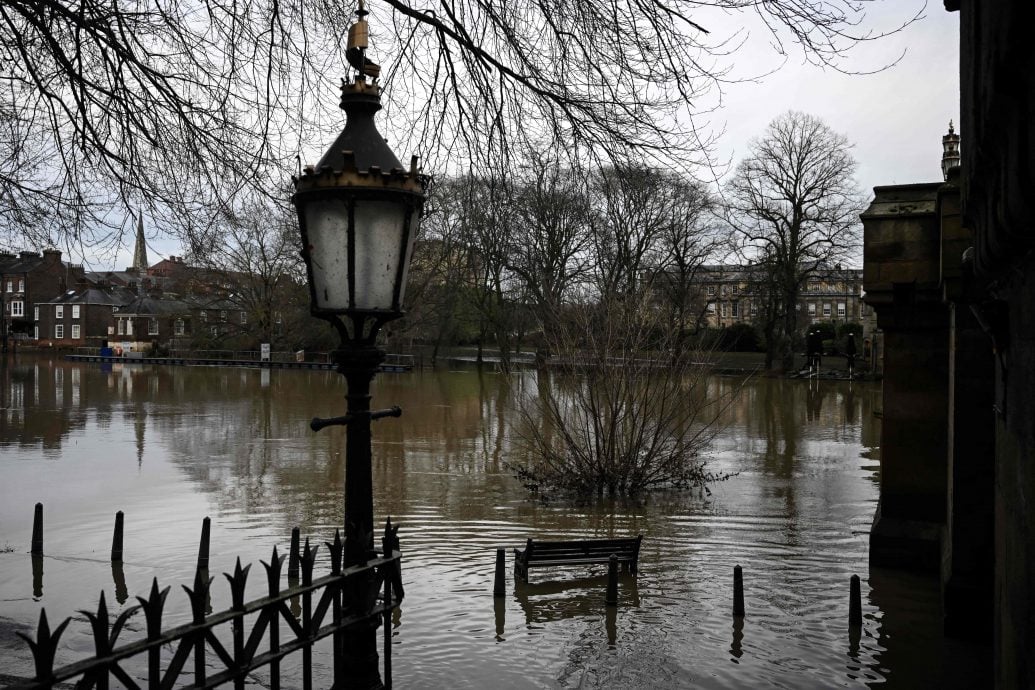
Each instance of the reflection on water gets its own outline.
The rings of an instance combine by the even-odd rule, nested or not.
[[[868,569],[867,537],[878,493],[879,388],[871,384],[770,380],[749,381],[727,413],[727,426],[710,451],[710,469],[737,474],[705,491],[654,495],[647,502],[547,503],[532,502],[503,466],[521,451],[512,434],[514,392],[496,375],[467,371],[382,375],[374,383],[375,406],[401,405],[404,417],[375,422],[374,458],[375,511],[400,523],[407,599],[394,618],[394,677],[402,687],[829,687],[833,686],[960,687],[988,676],[985,655],[941,639],[937,583]],[[212,516],[210,573],[231,571],[237,554],[246,562],[268,559],[275,543],[286,554],[293,525],[316,544],[330,539],[343,520],[344,430],[308,431],[308,419],[344,411],[344,385],[334,373],[130,366],[104,368],[21,356],[0,370],[0,542],[16,549],[0,555],[0,633],[35,622],[44,603],[53,620],[94,605],[101,589],[116,610],[146,592],[156,574],[163,584],[191,584],[202,518]],[[632,535],[645,534],[638,578],[621,577],[618,609],[604,606],[606,566],[557,571],[516,589],[508,567],[508,597],[492,598],[496,547],[522,545],[526,539]],[[854,572],[863,577],[864,626],[854,635],[847,626],[849,579]],[[31,559],[27,552],[34,502],[46,505],[45,556]],[[89,654],[93,642],[77,620],[66,634],[59,664]],[[108,561],[113,514],[125,511],[125,561],[117,566]],[[732,618],[732,569],[744,566],[746,618]],[[175,586],[167,606],[170,625],[189,621],[188,603]],[[228,606],[228,590],[218,576],[211,594],[216,611]],[[29,673],[28,659],[16,649],[4,672]],[[716,377],[708,383],[713,392],[732,391],[741,381]],[[541,386],[530,372],[514,386]],[[261,595],[261,578],[253,578],[248,596]],[[0,650],[18,648],[4,638]],[[143,624],[131,618],[131,634]]]

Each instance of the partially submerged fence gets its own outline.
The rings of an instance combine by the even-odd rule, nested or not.
[[[102,592],[96,612],[80,611],[89,620],[95,649],[94,657],[54,669],[56,652],[71,617],[51,629],[44,609],[41,613],[35,640],[20,634],[30,646],[35,666],[35,679],[10,688],[48,689],[67,681],[78,681],[75,687],[106,690],[114,677],[124,688],[212,688],[229,683],[243,689],[249,672],[268,667],[270,688],[281,688],[281,659],[294,652],[301,652],[302,688],[309,690],[313,687],[313,646],[320,640],[331,637],[333,688],[343,687],[347,683],[346,642],[348,634],[384,624],[383,679],[385,687],[391,687],[391,612],[403,599],[397,527],[387,521],[380,556],[373,552],[366,564],[342,568],[344,545],[337,531],[333,543],[328,543],[331,563],[330,574],[312,579],[318,547],[310,548],[308,538],[299,556],[301,582],[280,589],[283,560],[275,546],[269,563],[262,561],[266,574],[267,596],[247,602],[243,599],[251,566],[242,567],[239,558],[232,574],[223,574],[229,582],[232,604],[228,610],[208,614],[211,579],[206,569],[198,568],[192,588],[184,586],[193,618],[190,623],[163,630],[163,615],[170,587],[160,588],[156,577],[146,598],[137,596],[140,605],[127,608],[112,620]],[[129,618],[143,610],[146,626],[146,637],[116,646]],[[146,683],[122,667],[125,661],[146,656]],[[293,613],[288,602],[301,602],[300,612]],[[174,653],[163,662],[162,650],[168,646]],[[330,687],[330,679],[320,679],[318,687]]]

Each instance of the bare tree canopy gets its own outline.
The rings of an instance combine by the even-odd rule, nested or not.
[[[864,207],[863,196],[853,176],[856,166],[847,137],[834,131],[819,119],[811,115],[790,111],[773,120],[762,137],[752,142],[748,155],[740,164],[725,189],[728,219],[735,232],[741,237],[747,258],[764,265],[777,298],[773,303],[780,305],[782,321],[780,352],[786,370],[794,360],[790,345],[797,335],[797,314],[798,296],[807,279],[819,269],[850,257],[858,246],[860,222],[859,215]]]
[[[278,197],[299,153],[308,161],[341,125],[333,85],[350,71],[344,61],[346,34],[355,5],[324,0],[119,0],[5,0],[0,11],[0,221],[9,241],[116,247],[130,208],[142,204],[160,224],[157,230],[190,237],[206,225],[197,221],[247,188]],[[507,164],[512,145],[526,139],[560,142],[564,150],[618,160],[631,150],[672,159],[702,146],[692,124],[696,98],[723,82],[741,37],[734,30],[717,37],[708,34],[708,22],[723,14],[764,22],[778,51],[796,44],[811,61],[835,66],[853,43],[878,37],[861,25],[870,0],[718,0],[661,2],[657,0],[446,0],[436,4],[383,0],[371,4],[372,56],[385,63],[382,82],[395,130],[387,132],[395,147],[420,154],[441,171],[441,153],[456,161]]]

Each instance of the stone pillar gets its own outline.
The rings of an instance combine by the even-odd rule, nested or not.
[[[962,226],[959,203],[959,168],[949,171],[948,183],[939,190],[938,207],[941,236],[941,272],[943,293],[950,310],[949,357],[948,461],[946,526],[943,543],[941,575],[946,634],[991,641],[994,591],[995,370],[991,339],[983,330],[972,309],[983,310],[973,278],[971,263],[962,260],[973,244],[973,234]]]
[[[878,324],[884,334],[883,414],[881,444],[881,496],[871,533],[870,560],[872,565],[939,572],[942,558],[941,539],[946,516],[947,492],[948,338],[949,317],[940,288],[940,237],[936,198],[941,183],[875,187],[875,199],[862,217],[864,225],[864,284],[867,302],[876,309]]]

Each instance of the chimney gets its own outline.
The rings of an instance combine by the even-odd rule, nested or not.
[[[60,264],[61,260],[62,252],[59,250],[51,248],[52,249],[44,249],[43,254],[44,259],[47,263],[56,264]]]

